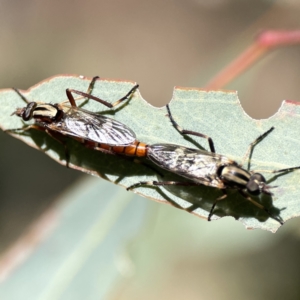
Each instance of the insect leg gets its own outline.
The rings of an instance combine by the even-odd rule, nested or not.
[[[51,137],[58,142],[64,146],[65,152],[66,167],[69,168],[70,156],[69,150],[68,150],[66,142],[62,139],[62,137],[63,135],[59,133],[45,129],[44,131]]]
[[[99,79],[101,78],[98,76],[94,76],[91,81],[88,88],[86,93],[90,95],[91,95],[94,88],[95,82]],[[79,106],[79,107],[83,107],[89,100],[89,98],[85,99]],[[81,97],[74,99],[75,101],[80,100],[83,98]]]
[[[94,76],[92,79],[92,81],[90,83],[86,93],[90,95],[90,93],[91,95],[94,87],[95,82],[99,79],[101,78],[98,76]]]
[[[198,132],[187,130],[184,129],[180,127],[176,121],[174,119],[172,115],[168,103],[166,106],[168,112],[168,116],[172,124],[181,134],[185,135],[185,134],[189,135],[193,135],[207,139],[209,144],[210,150],[213,153],[215,153],[215,149],[214,144],[212,138],[208,136]]]
[[[292,167],[283,169],[275,170],[271,171],[271,173],[281,173],[290,172],[295,170],[300,169],[300,166],[296,166],[298,167]]]
[[[192,205],[184,209],[187,210],[185,211],[192,212],[198,208],[199,208],[199,204],[192,204]]]
[[[192,186],[199,185],[199,184],[191,182],[185,182],[167,181],[142,181],[127,187],[127,190],[131,190],[141,186],[160,186],[169,185],[186,186]]]
[[[16,133],[16,134],[20,132],[18,131],[26,131],[32,129],[38,130],[41,131],[45,131],[45,128],[42,127],[34,124],[32,125],[25,126],[21,128],[11,129],[5,130],[5,132],[10,133]]]
[[[249,162],[252,155],[253,149],[255,146],[257,144],[262,140],[270,133],[276,128],[272,127],[271,128],[254,140],[249,146],[242,160],[242,162],[238,165],[241,166],[242,166],[247,158],[248,158]],[[249,170],[249,165],[248,168]]]
[[[123,101],[129,98],[135,91],[138,87],[138,85],[135,85],[126,95],[113,103],[108,102],[92,95],[87,93],[83,92],[73,89],[67,89],[66,92],[68,98],[72,106],[76,106],[76,105],[75,101],[78,99],[74,99],[73,95],[71,94],[74,93],[83,96],[89,99],[92,99],[110,108],[112,108],[116,106],[122,102]]]
[[[256,206],[267,213],[269,216],[270,217],[278,222],[282,225],[284,224],[284,223],[281,218],[277,217],[272,215],[270,211],[265,207],[251,198],[251,197],[241,190],[239,190],[240,194],[249,201]]]
[[[227,193],[226,190],[222,190],[223,194],[223,195],[217,198],[214,202],[211,208],[210,212],[208,216],[208,221],[211,221],[211,218],[213,214],[213,212],[218,201],[225,199],[227,197]]]
[[[52,132],[45,128],[37,125],[35,124],[32,125],[26,126],[22,128],[5,130],[7,131],[5,132],[12,133],[17,133],[20,131],[26,131],[32,129],[33,129],[45,132],[54,139],[63,145],[65,149],[66,162],[66,166],[69,167],[69,163],[70,155],[66,144],[61,138],[61,134]]]
[[[28,104],[28,103],[32,102],[28,100],[18,89],[14,88],[12,88],[21,98],[24,102]]]
[[[197,183],[189,182],[185,182],[167,181],[160,181],[162,182],[156,181],[145,181],[143,182],[139,182],[128,187],[127,190],[128,191],[136,188],[142,186],[161,186],[168,185],[187,186],[193,186],[198,185]],[[191,207],[193,207],[193,205],[187,208],[185,208],[181,206],[174,201],[173,201],[170,199],[164,199],[166,200],[171,204],[177,208],[188,211],[189,212],[194,210],[195,208],[190,210]]]
[[[252,172],[259,173],[270,173],[274,174],[279,173],[287,173],[295,170],[300,169],[300,166],[296,166],[298,167],[292,167],[283,169],[273,170],[255,170]],[[279,176],[284,175],[282,174],[278,174],[280,175],[276,175]]]
[[[109,146],[106,148],[101,147],[93,145],[95,144],[93,143],[91,144],[86,141],[83,142],[83,143],[85,146],[87,148],[102,152],[103,153],[113,155],[118,155],[117,153],[112,151]]]

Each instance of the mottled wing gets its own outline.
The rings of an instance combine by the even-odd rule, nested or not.
[[[129,145],[135,142],[136,138],[135,133],[128,127],[124,124],[115,120],[99,114],[94,113],[78,108],[64,107],[65,116],[60,122],[60,132],[66,135],[84,139],[87,140],[98,143],[106,144],[112,146],[124,146]],[[49,127],[51,130],[51,125]]]
[[[174,173],[189,179],[197,183],[224,189],[224,186],[217,173],[218,168],[224,164],[231,163],[233,162],[231,160],[224,156],[197,149],[193,149],[171,144],[155,144],[148,147],[148,158],[160,167]]]

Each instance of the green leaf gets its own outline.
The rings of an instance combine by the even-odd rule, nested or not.
[[[299,139],[298,135],[300,106],[296,103],[285,101],[277,114],[267,120],[253,120],[243,110],[237,97],[237,93],[232,91],[209,91],[193,88],[184,88],[176,87],[170,105],[173,116],[182,128],[203,133],[213,138],[217,153],[223,154],[239,162],[244,155],[250,143],[273,125],[276,129],[255,147],[251,162],[251,170],[269,170],[285,168],[300,165],[298,157]],[[166,108],[155,108],[146,102],[137,91],[131,99],[117,108],[110,110],[91,100],[84,108],[91,111],[102,112],[129,126],[137,135],[137,139],[148,144],[159,143],[170,143],[193,147],[191,139],[180,135],[166,116]],[[68,139],[67,143],[71,156],[71,167],[91,174],[102,177],[126,187],[141,181],[157,180],[162,181],[170,180],[187,181],[181,177],[163,171],[163,178],[144,165],[134,163],[130,160],[88,149],[75,140]],[[222,195],[221,191],[214,188],[201,186],[193,187],[165,186],[157,188],[141,187],[134,190],[138,194],[157,201],[168,203],[167,199],[173,201],[184,207],[196,204],[200,207],[192,213],[206,219],[215,199]],[[299,215],[300,208],[297,204],[300,194],[298,187],[300,172],[294,171],[276,178],[272,182],[274,197],[264,196],[255,199],[269,209],[273,215],[281,217],[284,221]],[[226,199],[218,202],[212,219],[228,215],[233,216],[243,222],[247,228],[259,228],[275,232],[280,224],[244,198],[237,191],[232,190]],[[91,78],[68,76],[56,76],[40,83],[23,94],[33,101],[58,103],[66,100],[65,89],[71,88],[86,92]],[[40,149],[61,164],[65,164],[65,154],[62,145],[42,132],[31,130],[20,135],[13,135],[31,146]],[[23,107],[25,102],[12,90],[2,90],[0,94],[0,125],[3,130],[24,127],[18,116],[10,116],[17,107]],[[95,83],[93,95],[112,102],[125,95],[135,83],[126,81],[100,80]],[[208,149],[207,140],[193,137],[204,149]],[[265,173],[267,179],[273,178],[271,174]]]

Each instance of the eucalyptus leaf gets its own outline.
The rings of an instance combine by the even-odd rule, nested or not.
[[[279,111],[267,120],[254,120],[244,112],[235,91],[207,91],[195,88],[185,88],[175,87],[170,106],[173,116],[181,127],[203,133],[213,138],[217,153],[225,155],[239,162],[243,157],[250,143],[261,134],[274,125],[275,130],[255,147],[251,161],[251,170],[267,170],[280,169],[300,165],[299,146],[300,108],[299,103],[284,101]],[[169,143],[192,147],[199,146],[203,149],[209,150],[206,139],[184,137],[177,132],[166,116],[166,107],[156,108],[147,103],[137,90],[130,100],[113,109],[109,109],[90,99],[83,109],[104,114],[129,126],[136,134],[138,140],[148,144]],[[124,187],[143,181],[164,181],[168,180],[187,181],[182,177],[160,170],[163,177],[145,165],[134,163],[131,159],[105,154],[86,148],[78,142],[69,138],[67,144],[71,156],[70,167],[93,175],[99,176]],[[206,219],[215,199],[222,194],[220,190],[214,188],[201,186],[193,187],[165,186],[163,187],[140,187],[133,191],[143,196],[161,202],[174,201],[184,208],[196,203],[200,207],[192,213]],[[299,216],[300,210],[298,203],[300,198],[298,186],[300,177],[300,171],[295,171],[277,177],[264,173],[271,181],[273,197],[264,195],[255,199],[271,211],[273,215],[279,216],[285,221],[293,217]],[[229,215],[241,221],[248,228],[259,228],[275,232],[280,224],[244,198],[233,189],[227,198],[217,204],[212,220]],[[60,75],[50,78],[22,92],[29,100],[50,103],[59,103],[66,100],[65,89],[71,88],[86,92],[91,79],[80,76]],[[13,134],[13,136],[42,151],[61,164],[66,165],[64,147],[45,133],[29,129],[21,134]],[[23,100],[11,89],[0,90],[0,125],[3,130],[22,128],[24,124],[19,117],[10,115],[18,108],[25,106]],[[129,81],[101,80],[96,82],[92,94],[112,103],[126,94],[136,83]]]

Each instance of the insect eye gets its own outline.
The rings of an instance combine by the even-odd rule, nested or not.
[[[247,190],[250,194],[255,195],[259,195],[260,193],[260,189],[259,184],[258,184],[256,179],[250,178],[250,179],[246,185]]]
[[[263,175],[259,173],[254,173],[250,178],[246,186],[248,192],[253,195],[258,195],[260,194],[262,190],[265,185],[266,180],[265,179]]]
[[[251,177],[251,180],[255,180],[260,183],[266,183],[266,179],[265,178],[262,174],[258,173],[254,173]]]
[[[27,106],[23,112],[22,117],[24,121],[27,121],[31,119],[33,115],[33,112],[37,104],[34,102],[30,102]]]

